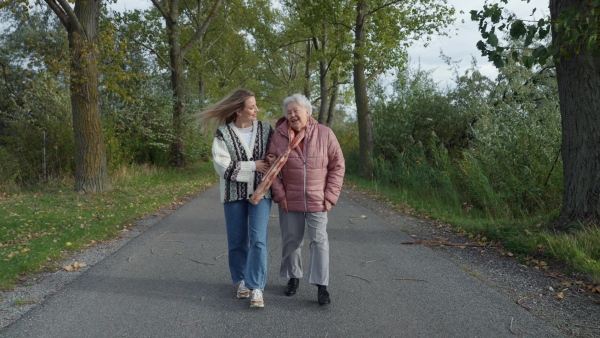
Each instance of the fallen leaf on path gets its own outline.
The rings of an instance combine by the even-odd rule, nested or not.
[[[517,304],[521,305],[524,300],[531,297],[536,296],[536,294],[535,293],[531,293],[527,295],[519,298],[517,301]]]
[[[77,272],[79,269],[80,268],[87,266],[87,264],[78,262],[74,262],[73,265],[67,265],[60,267],[63,269],[67,271],[72,272],[72,271]]]

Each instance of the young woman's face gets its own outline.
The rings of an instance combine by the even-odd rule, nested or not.
[[[298,131],[302,130],[307,124],[309,117],[309,113],[308,109],[304,108],[296,102],[290,102],[286,107],[286,117],[290,126],[293,130]]]
[[[250,97],[244,101],[244,108],[238,111],[238,117],[237,117],[241,123],[251,122],[256,120],[259,110],[256,103],[255,97]]]

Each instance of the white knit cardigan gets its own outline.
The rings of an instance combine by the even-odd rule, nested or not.
[[[228,202],[249,199],[262,178],[263,174],[253,170],[253,162],[265,158],[270,137],[273,133],[273,129],[268,123],[260,121],[253,121],[253,129],[252,133],[251,144],[247,145],[242,139],[241,135],[233,122],[226,125],[219,126],[216,132],[212,147],[212,151],[214,167],[220,178],[220,198],[221,202]],[[271,198],[270,190],[263,198]]]

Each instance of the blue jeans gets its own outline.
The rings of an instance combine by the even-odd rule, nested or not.
[[[224,203],[224,211],[227,229],[228,249],[228,257],[231,276],[234,283],[245,280],[246,286],[251,289],[259,289],[264,290],[266,282],[267,270],[267,228],[271,206],[271,199],[262,199],[256,206],[247,200],[228,202]]]

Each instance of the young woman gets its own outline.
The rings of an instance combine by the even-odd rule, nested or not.
[[[202,121],[205,125],[214,120],[218,125],[212,148],[214,167],[220,178],[220,199],[223,204],[227,231],[229,267],[233,283],[237,284],[237,298],[251,298],[250,307],[264,307],[263,292],[266,283],[267,267],[267,227],[271,205],[270,191],[255,205],[248,200],[258,185],[264,173],[270,168],[265,159],[267,148],[273,130],[268,123],[257,120],[258,109],[254,93],[244,89],[237,89],[220,101],[202,112]]]

